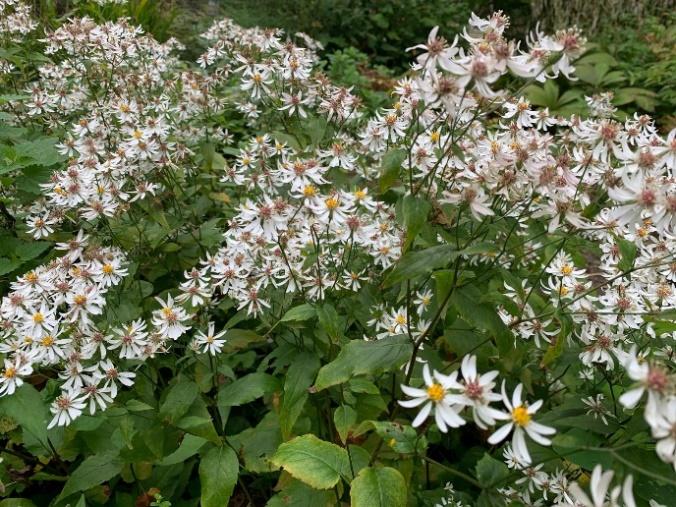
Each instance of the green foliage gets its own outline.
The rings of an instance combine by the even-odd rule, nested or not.
[[[484,6],[487,2],[467,0],[449,2],[440,0],[399,0],[384,2],[375,2],[368,0],[291,0],[282,2],[275,0],[262,0],[253,4],[245,0],[225,0],[223,6],[225,14],[232,17],[243,26],[277,26],[285,28],[291,33],[301,31],[307,33],[324,44],[328,52],[339,51],[335,57],[338,66],[351,65],[347,58],[361,60],[363,55],[367,55],[371,62],[405,68],[409,62],[402,55],[401,49],[414,45],[425,39],[432,26],[440,25],[446,33],[455,33],[469,16],[470,12],[478,6]],[[360,54],[349,48],[356,48]]]
[[[350,494],[353,507],[405,507],[407,504],[407,489],[404,477],[395,469],[387,467],[377,468],[368,467],[363,469],[353,481]]]
[[[294,439],[281,445],[271,459],[272,464],[281,467],[297,479],[316,489],[328,489],[334,487],[340,480],[347,467],[348,457],[346,450],[336,445],[321,440],[312,434],[308,434]]]

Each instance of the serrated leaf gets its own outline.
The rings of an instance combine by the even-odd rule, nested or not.
[[[260,372],[256,372],[245,376],[227,385],[222,387],[219,391],[217,399],[219,407],[224,407],[239,406],[248,403],[269,393],[279,390],[279,381],[275,376]]]
[[[305,303],[290,309],[284,315],[280,320],[282,322],[299,321],[303,321],[308,320],[312,318],[316,315],[315,309],[312,305]]]
[[[317,489],[328,489],[333,487],[340,481],[341,471],[345,469],[348,459],[346,450],[334,444],[323,441],[310,433],[296,438],[279,446],[278,450],[270,460],[275,465],[284,469],[294,477]]]
[[[199,394],[199,389],[196,383],[182,379],[170,388],[164,401],[160,407],[159,413],[160,419],[169,421],[171,423],[175,423],[188,412],[195,399]]]
[[[338,314],[334,306],[329,303],[325,303],[322,305],[317,307],[316,310],[320,325],[324,329],[331,340],[336,341],[343,336],[342,329],[344,324],[343,321]]]
[[[284,439],[288,439],[309,395],[308,390],[312,383],[320,366],[320,362],[318,357],[312,354],[305,353],[296,357],[287,372],[283,390],[284,394],[279,414],[281,431]]]
[[[394,336],[375,341],[354,340],[344,345],[336,359],[320,369],[314,386],[318,391],[346,381],[354,376],[374,373],[399,367],[409,358],[412,351],[412,346],[407,336]]]
[[[492,457],[486,452],[483,457],[478,461],[475,468],[477,478],[482,487],[487,488],[492,486],[508,477],[510,473],[508,467],[502,462]]]
[[[315,489],[298,480],[289,477],[288,483],[283,487],[281,491],[271,498],[265,507],[335,507],[335,496],[332,491],[320,490]]]
[[[402,198],[397,214],[401,219],[406,230],[406,236],[403,251],[407,251],[410,246],[413,242],[420,231],[427,222],[427,218],[432,206],[430,202],[424,198],[407,194]]]
[[[428,273],[437,268],[444,267],[457,257],[459,252],[450,245],[440,245],[421,250],[407,253],[402,256],[391,273],[386,278],[383,285],[387,287],[403,282]]]
[[[73,494],[81,491],[85,491],[91,488],[107,481],[119,474],[123,466],[123,462],[116,454],[110,453],[93,455],[85,459],[70,476],[59,496],[59,500],[64,499]]]
[[[227,506],[237,481],[239,470],[239,464],[238,459],[234,451],[229,446],[220,446],[211,448],[202,458],[199,467],[199,474],[201,490],[200,503],[202,507],[222,507]]]
[[[342,442],[346,443],[349,430],[353,427],[357,420],[357,412],[352,407],[345,405],[340,405],[334,412],[334,423]]]
[[[383,156],[381,168],[379,185],[381,194],[385,192],[392,187],[399,177],[401,166],[407,155],[405,150],[398,148],[389,151]]]
[[[618,239],[618,243],[620,254],[620,261],[618,264],[619,269],[624,272],[629,271],[633,267],[637,252],[637,247],[634,242],[622,239]]]
[[[184,462],[189,458],[197,454],[202,447],[207,443],[207,439],[190,434],[186,434],[178,448],[173,452],[162,459],[158,464],[161,466],[169,466]]]
[[[357,477],[352,481],[350,495],[352,507],[405,507],[407,504],[407,488],[405,480],[399,471],[393,468],[388,467],[376,468],[370,467],[362,469]]]
[[[15,420],[21,428],[24,433],[28,433],[36,440],[42,444],[45,449],[48,449],[47,432],[47,427],[49,415],[48,410],[39,393],[32,385],[25,383],[11,395],[0,397],[0,413],[8,416]]]

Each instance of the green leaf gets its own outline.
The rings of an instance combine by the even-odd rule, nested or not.
[[[407,488],[405,480],[401,473],[395,469],[390,467],[376,468],[370,467],[362,470],[354,480],[351,485],[350,497],[352,507],[405,507],[407,504]]]
[[[427,438],[423,435],[419,435],[413,427],[395,422],[387,421],[377,421],[373,420],[360,424],[355,431],[355,435],[360,435],[372,428],[385,443],[389,447],[399,454],[403,454],[424,453],[427,446]]]
[[[320,361],[314,354],[304,353],[296,357],[287,372],[283,390],[284,394],[279,415],[281,431],[284,439],[288,439],[309,395],[308,390],[312,383],[320,366]]]
[[[303,321],[308,320],[314,317],[316,312],[314,306],[306,303],[295,307],[287,311],[281,319],[280,322],[299,321]]]
[[[0,397],[0,413],[8,416],[15,420],[21,428],[24,433],[30,434],[31,437],[39,442],[45,449],[49,449],[47,446],[47,422],[49,415],[48,410],[39,393],[32,385],[24,383],[21,387],[16,390],[11,396]]]
[[[224,407],[239,406],[250,402],[268,393],[279,390],[279,380],[271,375],[260,372],[256,372],[245,376],[221,388],[217,398],[219,407]]]
[[[336,341],[343,336],[342,329],[343,325],[344,325],[342,320],[339,316],[334,306],[329,303],[325,303],[322,305],[317,307],[316,311],[320,324],[330,338],[334,341]]]
[[[357,421],[357,412],[351,407],[346,405],[342,405],[335,409],[334,416],[334,423],[342,442],[346,444],[349,431]]]
[[[491,487],[508,477],[510,473],[508,467],[503,462],[499,461],[492,457],[486,452],[483,457],[476,463],[476,475],[478,480],[482,487],[486,488]]]
[[[186,414],[194,402],[196,397],[199,396],[199,389],[196,383],[182,379],[169,389],[164,402],[161,406],[159,412],[160,419],[165,420],[173,424]]]
[[[637,252],[637,247],[634,242],[623,239],[618,239],[618,244],[620,252],[621,259],[618,265],[619,269],[624,272],[629,271],[633,267]]]
[[[242,329],[229,329],[225,336],[226,341],[225,348],[228,351],[233,351],[243,349],[249,346],[250,344],[262,342],[266,340],[266,338],[250,330]]]
[[[48,167],[65,160],[65,157],[58,153],[54,145],[59,142],[57,138],[42,138],[31,141],[24,141],[14,145],[15,152],[20,157],[28,159],[31,165],[38,165]]]
[[[222,507],[227,505],[237,482],[239,471],[239,464],[238,459],[235,453],[230,447],[224,446],[211,448],[202,458],[199,465],[199,474],[201,489],[201,507]]]
[[[19,498],[8,498],[0,501],[0,507],[35,507],[35,504],[31,500]]]
[[[428,216],[432,206],[429,201],[423,198],[407,194],[401,201],[397,215],[403,219],[403,225],[406,230],[406,236],[403,251],[407,251],[427,221]]]
[[[388,151],[383,157],[380,175],[380,192],[383,193],[392,187],[399,177],[400,170],[403,162],[408,154],[404,149],[399,148]]]
[[[97,485],[104,483],[119,474],[123,466],[123,462],[117,454],[109,453],[92,455],[85,459],[70,476],[59,496],[59,501],[77,492],[85,491]]]
[[[357,375],[371,374],[381,371],[397,368],[403,364],[410,356],[412,352],[412,346],[407,336],[394,336],[375,341],[354,340],[344,345],[336,359],[320,369],[315,382],[315,389],[321,390],[334,385],[342,383]]]
[[[204,445],[207,441],[203,438],[189,434],[186,434],[178,448],[173,452],[162,459],[158,464],[161,466],[167,466],[185,462],[189,458],[198,453],[198,452]]]
[[[460,316],[466,321],[479,329],[488,331],[494,336],[501,354],[507,355],[513,347],[512,335],[497,313],[497,304],[481,302],[482,292],[478,287],[472,285],[468,285],[460,289],[455,290],[450,299],[450,303],[457,311]]]
[[[340,481],[340,473],[348,462],[348,458],[346,450],[334,444],[323,441],[310,433],[296,438],[279,446],[278,450],[270,460],[275,465],[283,468],[294,477],[317,489],[328,489],[333,487]]]
[[[229,442],[237,451],[238,456],[243,460],[244,467],[247,471],[255,473],[266,473],[275,471],[275,467],[269,462],[268,458],[274,454],[279,446],[282,442],[282,438],[279,423],[279,419],[273,410],[266,414],[258,425],[252,428],[248,428],[234,436],[229,437]]]
[[[11,260],[4,257],[0,257],[0,276],[11,272],[20,267],[23,263],[19,260]]]
[[[271,498],[265,507],[335,507],[335,497],[333,491],[320,490],[314,489],[302,482],[292,478],[282,489],[278,494]]]
[[[444,267],[457,257],[460,252],[455,250],[453,246],[444,244],[421,250],[407,253],[403,255],[392,272],[386,278],[383,285],[388,288],[396,284],[428,273],[437,268]]]

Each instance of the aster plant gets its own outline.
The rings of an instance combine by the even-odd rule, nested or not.
[[[575,78],[575,60],[585,52],[586,39],[575,27],[548,35],[537,30],[522,43],[507,39],[508,16],[472,17],[461,34],[448,39],[435,27],[425,43],[410,48],[411,68],[392,86],[390,107],[370,112],[363,106],[359,90],[334,85],[321,71],[320,45],[306,35],[239,26],[229,19],[216,21],[203,35],[205,50],[196,63],[181,60],[182,45],[173,38],[161,44],[124,18],[98,23],[87,17],[72,17],[46,32],[30,17],[30,9],[16,0],[0,0],[0,36],[19,56],[31,33],[42,54],[0,60],[0,80],[16,90],[2,99],[2,139],[15,158],[3,169],[3,207],[16,223],[3,236],[3,273],[9,274],[0,308],[1,493],[43,505],[228,505],[348,505],[363,506],[456,505],[667,506],[676,491],[676,401],[673,346],[676,335],[676,132],[661,134],[647,115],[620,115],[608,93],[587,98],[588,114],[561,117],[533,107],[520,92],[534,82]],[[33,65],[34,73],[20,72],[17,65]]]

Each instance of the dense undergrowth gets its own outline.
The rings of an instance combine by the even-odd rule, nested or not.
[[[572,28],[509,39],[509,20],[503,13],[476,16],[453,32],[436,27],[408,48],[384,48],[382,61],[355,47],[349,33],[330,50],[302,31],[240,26],[231,19],[208,20],[201,34],[173,27],[186,14],[143,1],[43,2],[38,10],[16,0],[0,0],[0,277],[3,297],[0,309],[0,507],[42,505],[188,506],[192,505],[523,506],[667,506],[676,491],[675,307],[676,131],[669,130],[673,117],[671,28],[654,18],[637,29],[635,38],[591,38]],[[641,68],[627,64],[646,46],[652,55]]]

